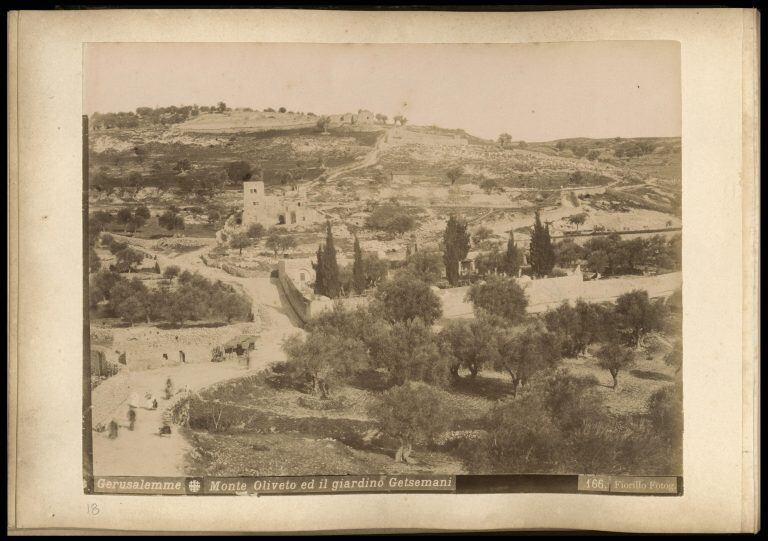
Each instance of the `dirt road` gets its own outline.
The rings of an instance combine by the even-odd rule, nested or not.
[[[301,332],[299,319],[285,298],[277,279],[266,277],[254,277],[244,278],[231,275],[220,269],[205,265],[200,257],[216,244],[214,240],[208,245],[198,250],[192,251],[172,257],[153,251],[151,247],[154,241],[113,235],[120,240],[131,244],[150,254],[155,255],[162,270],[169,265],[175,265],[184,270],[199,273],[206,278],[232,284],[241,288],[251,298],[253,314],[261,320],[261,333],[257,349],[252,359],[252,365],[257,369],[265,368],[270,362],[284,360],[284,355],[280,348],[282,340],[294,333]]]
[[[387,138],[387,133],[385,130],[378,138],[372,150],[367,153],[359,160],[357,160],[351,164],[346,164],[335,168],[326,175],[325,183],[329,183],[341,175],[356,170],[372,166],[377,164],[382,150],[388,145]],[[308,190],[317,185],[319,181],[313,181],[308,184]]]
[[[242,376],[244,372],[237,362],[228,361],[221,363],[202,363],[160,368],[151,370],[123,373],[108,380],[94,390],[93,397],[95,404],[109,392],[108,386],[120,385],[122,391],[126,389],[143,403],[145,393],[150,392],[158,401],[158,408],[154,410],[138,407],[135,427],[133,431],[128,430],[128,400],[120,403],[109,415],[98,417],[99,409],[94,406],[94,424],[101,423],[107,425],[114,418],[120,426],[117,439],[109,439],[107,432],[93,433],[94,475],[165,476],[183,475],[184,456],[190,445],[174,425],[170,435],[160,436],[159,431],[165,411],[173,404],[174,400],[165,400],[163,392],[166,380],[170,377],[176,389],[200,389],[214,382]]]
[[[242,288],[251,299],[253,312],[260,320],[261,330],[256,349],[251,355],[250,371],[232,361],[218,363],[195,363],[134,372],[127,371],[107,380],[95,389],[92,395],[94,425],[115,419],[121,426],[117,440],[109,439],[106,432],[93,434],[94,475],[183,475],[184,457],[191,446],[175,426],[170,436],[159,436],[158,432],[165,412],[174,402],[162,399],[166,380],[170,377],[176,389],[199,390],[220,381],[241,376],[265,368],[271,363],[285,359],[281,346],[283,340],[294,333],[301,332],[298,319],[285,298],[276,279],[234,277],[219,269],[206,266],[199,257],[213,245],[173,257],[155,252],[151,247],[154,241],[113,235],[151,255],[156,255],[161,268],[175,264],[183,270],[197,272],[210,279],[230,283]],[[141,401],[148,392],[159,400],[158,410],[137,409],[137,422],[133,431],[128,430],[128,401],[121,398],[133,394]]]

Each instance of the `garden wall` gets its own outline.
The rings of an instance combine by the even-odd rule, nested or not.
[[[613,301],[621,295],[636,289],[646,290],[651,298],[670,296],[682,283],[682,273],[677,272],[654,276],[640,276],[584,281],[578,273],[564,277],[527,280],[520,282],[528,298],[528,313],[539,313],[558,306],[564,301],[574,302],[579,298],[589,302],[606,302]],[[444,319],[465,318],[474,317],[472,306],[465,298],[470,286],[435,291],[442,303]]]
[[[286,269],[286,263],[282,259],[278,264],[279,281],[289,303],[303,323],[307,323],[311,318],[325,311],[331,310],[335,302],[339,301],[348,309],[367,305],[369,301],[367,296],[349,297],[338,299],[330,299],[326,297],[317,298],[311,298],[300,290],[294,283]]]

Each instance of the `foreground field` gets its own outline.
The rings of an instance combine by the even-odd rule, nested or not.
[[[331,400],[324,402],[284,384],[279,373],[267,372],[215,386],[203,392],[191,407],[189,419],[192,446],[185,459],[188,474],[222,476],[265,475],[412,473],[422,472],[455,474],[473,472],[473,462],[462,450],[461,442],[470,440],[487,429],[487,416],[497,403],[515,399],[510,396],[511,383],[506,375],[490,371],[483,372],[474,380],[467,374],[447,389],[445,397],[455,415],[452,428],[432,443],[414,452],[415,463],[409,464],[392,460],[397,443],[379,433],[376,422],[367,412],[379,395],[375,375],[369,374],[356,385],[345,385],[335,390]],[[597,377],[596,391],[604,398],[605,406],[612,415],[642,415],[648,412],[648,400],[654,392],[675,383],[675,371],[665,364],[662,352],[638,360],[631,371],[621,374],[618,388],[613,390],[609,373],[599,368],[591,356],[563,360],[563,366],[574,375]],[[220,426],[211,424],[213,417],[222,419]],[[550,469],[545,473],[559,473]]]

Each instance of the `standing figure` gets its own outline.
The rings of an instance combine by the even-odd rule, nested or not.
[[[173,395],[173,383],[170,377],[167,378],[165,389],[165,396],[166,400],[170,400]]]
[[[136,410],[133,406],[130,406],[128,412],[129,430],[133,431],[135,426],[136,418],[137,417]]]
[[[159,432],[160,436],[167,435],[171,435],[171,426],[172,420],[170,410],[166,409],[163,413],[162,418],[162,423]]]
[[[112,419],[109,425],[109,433],[108,437],[111,439],[116,439],[118,436],[118,423],[113,419]]]
[[[182,364],[184,364],[186,363],[184,351],[180,350],[179,351],[179,359]]]

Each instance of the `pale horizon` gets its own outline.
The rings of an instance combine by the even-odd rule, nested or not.
[[[164,107],[174,105],[213,105],[222,100],[231,108],[249,107],[260,110],[270,107],[319,114],[335,114],[366,109],[392,117],[403,113],[412,125],[435,125],[449,129],[463,129],[470,134],[492,140],[505,131],[515,140],[540,141],[581,137],[596,138],[681,137],[680,48],[676,41],[603,41],[530,44],[407,44],[89,43],[84,50],[84,113],[134,111],[139,107]]]

